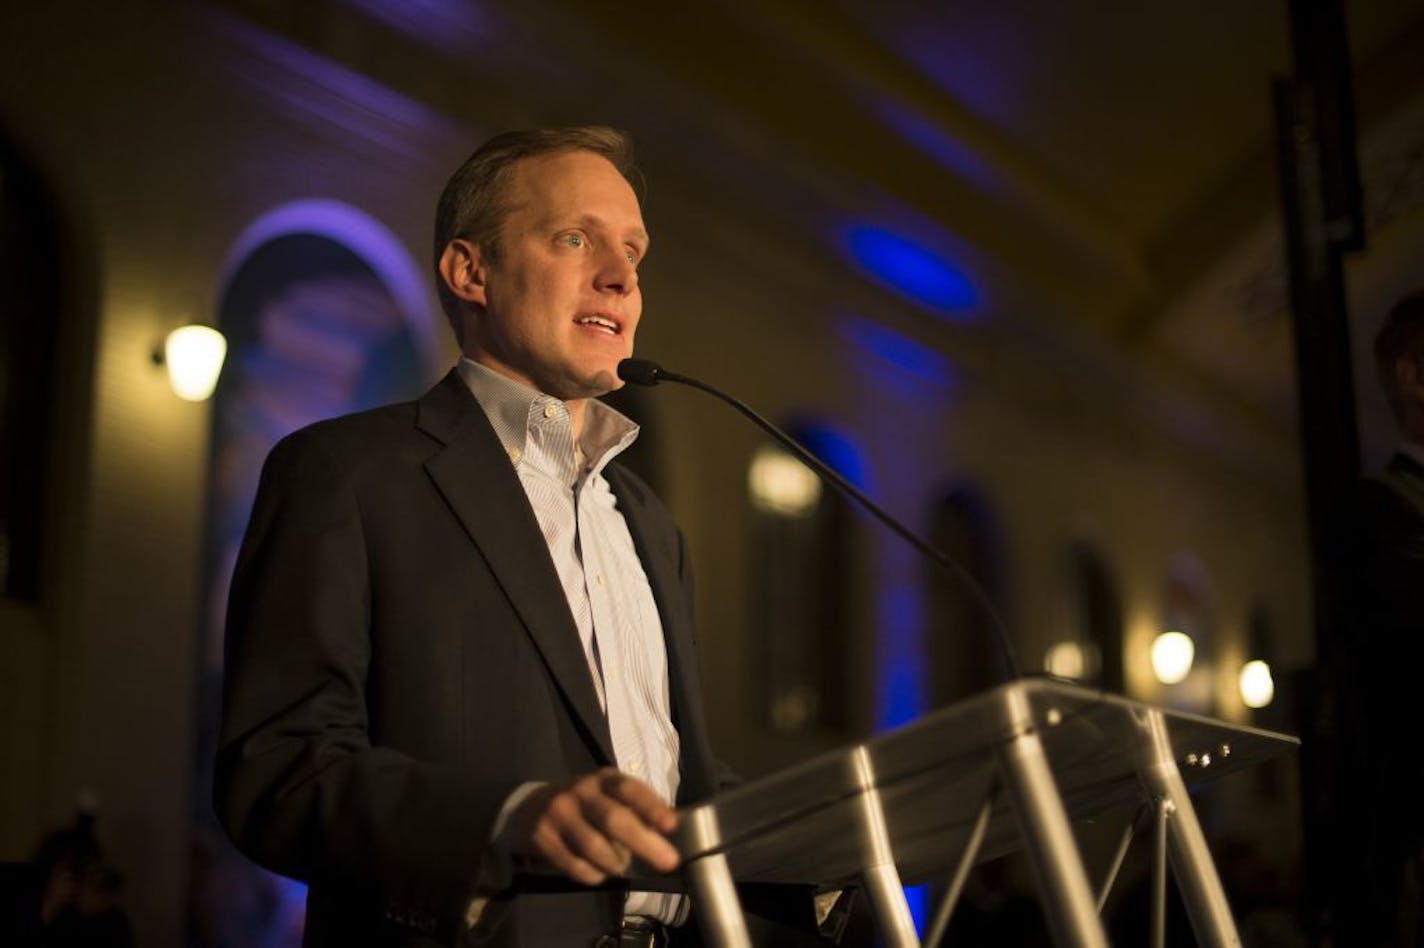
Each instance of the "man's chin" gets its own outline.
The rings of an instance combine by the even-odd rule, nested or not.
[[[622,383],[613,370],[599,370],[589,381],[590,397],[595,397],[603,395],[620,387]]]
[[[569,377],[565,381],[556,397],[567,400],[599,397],[620,387],[622,383],[613,369],[601,369],[581,377]]]

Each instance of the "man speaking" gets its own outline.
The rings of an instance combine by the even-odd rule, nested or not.
[[[687,918],[684,897],[606,887],[536,894],[511,887],[512,867],[525,858],[545,861],[577,884],[596,885],[625,871],[634,857],[664,872],[677,867],[672,803],[706,799],[726,781],[708,745],[696,662],[689,564],[681,535],[649,487],[613,460],[638,434],[631,422],[594,398],[618,386],[616,365],[631,354],[642,310],[637,270],[650,244],[633,187],[630,143],[611,128],[588,127],[508,133],[490,140],[455,172],[440,198],[434,231],[438,288],[464,357],[420,400],[315,424],[280,441],[267,461],[231,588],[224,707],[216,787],[217,813],[239,848],[265,867],[309,883],[306,944],[655,945]]]

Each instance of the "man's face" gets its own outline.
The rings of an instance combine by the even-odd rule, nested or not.
[[[638,202],[630,185],[608,160],[592,152],[574,151],[528,159],[515,166],[506,196],[507,214],[502,224],[499,260],[480,259],[483,313],[474,318],[466,337],[466,352],[477,361],[545,393],[566,400],[600,395],[618,386],[616,364],[631,355],[642,304],[636,268],[649,246]]]

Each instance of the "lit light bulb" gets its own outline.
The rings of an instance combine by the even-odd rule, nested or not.
[[[1076,680],[1082,678],[1086,670],[1087,661],[1083,649],[1079,643],[1070,640],[1060,642],[1052,646],[1045,655],[1044,667],[1047,672],[1057,677]]]
[[[1254,709],[1262,708],[1270,704],[1274,696],[1274,682],[1269,664],[1262,660],[1253,660],[1244,664],[1240,672],[1238,682],[1240,695],[1244,704],[1248,707]]]
[[[814,510],[821,496],[821,482],[815,473],[800,461],[783,451],[768,446],[757,451],[748,470],[748,487],[751,498],[757,508],[772,513],[793,516],[805,516]]]
[[[1151,647],[1151,661],[1154,672],[1159,681],[1165,684],[1174,684],[1183,681],[1189,674],[1194,660],[1195,646],[1190,636],[1178,631],[1168,631],[1157,636]]]
[[[203,401],[210,397],[214,390],[226,355],[227,343],[222,333],[210,327],[198,325],[187,325],[171,331],[165,340],[164,358],[172,390],[181,398],[191,401]]]

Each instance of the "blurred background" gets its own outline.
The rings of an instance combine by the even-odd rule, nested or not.
[[[513,127],[596,122],[630,130],[645,174],[644,211],[652,236],[638,353],[730,389],[796,433],[842,473],[967,566],[1001,610],[1026,665],[1176,708],[1299,734],[1316,658],[1294,364],[1270,80],[1292,72],[1291,25],[1283,2],[728,2],[712,5],[470,0],[217,0],[99,4],[61,1],[0,9],[0,718],[0,861],[27,863],[49,831],[87,827],[103,847],[107,889],[141,945],[296,945],[302,890],[250,868],[216,830],[209,799],[226,584],[265,452],[283,434],[316,419],[418,395],[456,359],[429,273],[434,202],[449,173],[488,135]],[[687,533],[697,567],[701,651],[714,743],[749,777],[913,719],[997,681],[986,621],[960,589],[814,481],[730,412],[690,391],[662,387],[616,398],[645,428],[631,460],[658,489]],[[1354,0],[1346,8],[1368,247],[1345,264],[1363,459],[1378,466],[1396,438],[1367,346],[1387,306],[1424,278],[1424,2]],[[1314,924],[1302,881],[1302,798],[1296,757],[1204,789],[1199,806],[1252,943],[1304,944]],[[967,906],[987,944],[1043,938],[1026,869],[1010,859],[977,872]],[[218,328],[228,347],[215,392],[202,402],[180,399],[156,353],[186,323]],[[1136,911],[1124,893],[1114,919]]]

